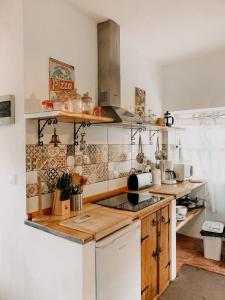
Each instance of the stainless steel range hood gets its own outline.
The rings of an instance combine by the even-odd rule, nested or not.
[[[120,68],[120,28],[118,24],[111,20],[109,20],[98,24],[97,28],[98,30],[98,102],[99,106],[103,107],[107,117],[112,117],[115,123],[130,124],[138,124],[142,123],[140,118],[125,109],[121,108],[121,97],[120,99],[121,91]]]

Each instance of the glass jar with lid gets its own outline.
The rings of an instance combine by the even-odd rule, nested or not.
[[[84,94],[82,98],[82,113],[91,115],[92,113],[93,115],[93,109],[94,107],[92,98],[90,97],[88,92]]]
[[[82,103],[81,96],[77,91],[77,89],[75,89],[70,98],[68,101],[68,111],[71,112],[78,113],[82,113]]]

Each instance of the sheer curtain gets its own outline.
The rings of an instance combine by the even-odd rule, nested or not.
[[[194,168],[194,177],[199,177],[207,180],[208,184],[209,197],[212,211],[216,213],[225,213],[225,124],[221,123],[221,121],[216,119],[212,120],[206,119],[208,120],[202,120],[191,125],[186,125],[186,130],[180,137],[184,161],[193,164]]]

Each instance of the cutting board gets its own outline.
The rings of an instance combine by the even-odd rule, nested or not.
[[[86,213],[80,214],[79,216],[75,217],[72,218],[62,222],[60,222],[60,225],[63,226],[88,233],[93,234],[96,241],[116,231],[123,227],[132,223],[132,218],[121,214],[112,212],[108,212],[100,207],[101,208],[93,209]],[[90,218],[85,221],[81,223],[78,223],[74,221],[78,220],[76,219],[89,214]]]
[[[151,193],[164,194],[168,195],[172,195],[176,197],[177,198],[181,197],[191,192],[191,189],[187,188],[187,187],[180,184],[168,185],[163,185],[163,184],[160,186],[156,186],[156,185],[150,188],[149,191]]]

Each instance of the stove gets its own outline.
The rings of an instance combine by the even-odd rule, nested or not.
[[[148,194],[128,193],[124,193],[119,195],[95,202],[95,204],[96,204],[117,209],[136,212],[147,207],[152,205],[164,199],[164,197],[155,196],[151,196]]]

